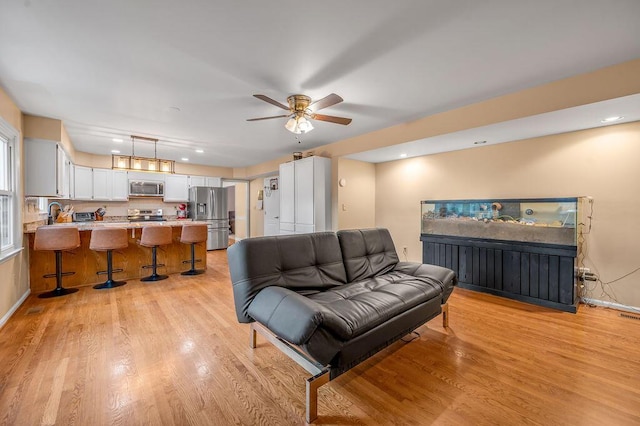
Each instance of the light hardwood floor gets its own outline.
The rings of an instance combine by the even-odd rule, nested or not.
[[[248,326],[236,323],[225,251],[209,252],[207,274],[193,277],[172,276],[169,280],[147,284],[134,279],[123,287],[100,291],[87,287],[68,297],[44,300],[31,296],[0,331],[0,425],[58,424],[63,425],[151,425],[304,424],[305,371],[259,337],[257,350],[250,350]],[[318,424],[511,425],[529,424],[556,425],[640,425],[640,321],[619,316],[617,311],[581,306],[576,316],[457,288],[450,300],[450,329],[443,330],[439,317],[419,329],[420,338],[408,343],[398,342],[320,389]]]

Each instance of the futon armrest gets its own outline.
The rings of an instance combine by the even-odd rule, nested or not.
[[[279,337],[293,344],[300,345],[306,342],[323,321],[322,308],[319,304],[289,289],[275,286],[270,286],[261,290],[248,307],[248,314],[257,321],[265,326]]]
[[[395,266],[394,271],[400,272],[419,278],[421,278],[429,282],[433,285],[438,285],[441,289],[443,294],[442,299],[442,303],[445,303],[453,290],[453,288],[457,283],[457,278],[455,272],[450,269],[435,265],[418,263],[419,262],[400,262]]]

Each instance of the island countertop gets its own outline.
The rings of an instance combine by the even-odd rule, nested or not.
[[[180,227],[189,223],[193,223],[192,219],[182,219],[178,220],[158,221],[138,221],[134,222],[126,221],[101,221],[79,222],[75,222],[55,223],[51,225],[42,225],[30,227],[24,230],[25,235],[35,233],[36,228],[40,226],[56,227],[67,226],[71,226],[78,227],[79,231],[85,231],[103,227],[120,227],[130,229],[136,229],[148,226],[165,226]]]
[[[194,223],[191,219],[181,220],[132,222],[105,221],[60,223],[49,225],[39,225],[50,227],[78,227],[80,236],[80,247],[63,252],[63,271],[74,271],[76,274],[63,277],[63,286],[71,288],[87,286],[104,282],[105,276],[97,273],[106,270],[106,256],[104,252],[91,250],[89,246],[93,228],[119,227],[128,229],[128,248],[113,250],[113,267],[122,271],[114,273],[114,280],[134,280],[149,275],[150,271],[144,267],[151,263],[151,248],[139,245],[143,227],[171,226],[172,232],[172,243],[158,247],[158,262],[165,265],[158,270],[163,274],[175,274],[186,270],[190,267],[182,262],[190,260],[190,245],[179,242],[183,225]],[[56,281],[50,278],[44,278],[43,275],[55,272],[55,257],[51,251],[39,251],[33,249],[35,226],[33,230],[25,230],[29,248],[30,278],[30,287],[33,294],[53,289]],[[198,269],[206,269],[206,242],[195,244],[195,258],[199,259]]]

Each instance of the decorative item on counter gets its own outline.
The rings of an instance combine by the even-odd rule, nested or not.
[[[176,212],[177,218],[178,220],[187,218],[187,206],[185,203],[181,203],[176,206]]]
[[[95,220],[98,221],[103,221],[103,218],[106,213],[106,209],[103,207],[99,207],[95,212]]]
[[[62,212],[59,213],[56,219],[56,223],[67,223],[72,222],[73,216],[73,206],[67,205],[65,205]]]

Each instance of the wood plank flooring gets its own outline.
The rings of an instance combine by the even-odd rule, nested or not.
[[[228,425],[304,425],[304,383],[307,373],[258,336],[258,348],[250,350],[248,326],[236,323],[225,251],[209,252],[207,274],[193,277],[172,276],[167,280],[150,284],[131,279],[125,287],[99,291],[87,286],[71,296],[45,300],[31,296],[0,331],[0,425]],[[640,424],[640,321],[619,316],[618,311],[581,306],[577,314],[568,314],[457,288],[450,300],[450,328],[444,331],[439,317],[419,329],[420,337],[410,343],[398,342],[320,389],[318,424],[485,425],[629,425]]]

